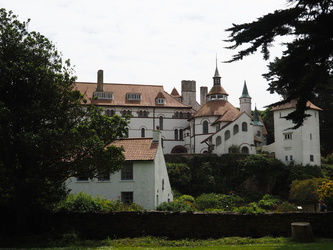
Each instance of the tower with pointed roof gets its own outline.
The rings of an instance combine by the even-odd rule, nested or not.
[[[246,83],[246,81],[244,81],[244,84],[242,94],[240,98],[239,97],[240,103],[240,110],[241,112],[245,112],[249,115],[251,116],[251,99],[252,99],[249,94],[248,91]]]

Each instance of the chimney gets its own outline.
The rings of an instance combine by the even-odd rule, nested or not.
[[[103,70],[98,70],[97,75],[97,87],[96,91],[99,92],[103,92]]]
[[[161,137],[161,132],[159,128],[159,125],[158,127],[157,125],[156,130],[153,131],[153,138],[152,142],[155,143],[160,143]]]
[[[203,106],[206,102],[207,100],[208,88],[203,86],[201,87],[200,88],[200,105]]]

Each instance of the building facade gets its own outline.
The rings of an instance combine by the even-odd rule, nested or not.
[[[112,145],[124,147],[125,164],[121,170],[113,174],[101,174],[96,178],[90,179],[82,177],[73,177],[67,180],[66,184],[73,194],[83,192],[94,196],[98,196],[112,200],[120,200],[129,203],[133,202],[140,205],[147,210],[153,210],[163,202],[168,202],[173,200],[173,196],[162,149],[160,141],[160,131],[154,131],[154,138],[131,138],[116,140]]]

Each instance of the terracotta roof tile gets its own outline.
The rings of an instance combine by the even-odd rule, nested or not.
[[[152,142],[152,138],[127,138],[123,139],[120,139],[115,141],[110,145],[114,145],[118,147],[122,146],[123,147],[125,151],[124,152],[125,159],[128,161],[150,161],[155,159],[156,151],[157,153],[158,143],[154,143]]]
[[[127,106],[162,106],[160,105],[156,105],[155,99],[157,95],[161,92],[165,98],[165,102],[164,107],[170,107],[191,108],[190,106],[183,104],[170,95],[166,92],[164,90],[163,86],[159,85],[128,84],[106,83],[103,84],[103,88],[104,92],[113,92],[113,99],[111,100],[92,99],[93,93],[96,91],[97,83],[76,82],[76,89],[80,91],[84,95],[88,102],[87,104],[104,105]],[[141,100],[126,100],[126,93],[137,93],[141,94]]]
[[[193,117],[210,116],[222,116],[218,118],[221,121],[231,121],[235,120],[240,113],[241,112],[232,105],[232,104],[225,100],[215,100],[213,101],[209,101],[203,105]]]
[[[293,100],[289,102],[275,107],[271,109],[273,110],[271,111],[281,110],[285,109],[296,108],[297,100]],[[307,101],[306,106],[311,109],[322,110],[322,109],[318,107],[309,101]]]

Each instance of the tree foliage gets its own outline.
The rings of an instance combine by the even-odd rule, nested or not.
[[[313,179],[298,180],[294,180],[291,185],[290,190],[290,200],[300,202],[318,202],[319,198],[319,196],[318,189],[322,182],[323,183],[325,179],[321,178],[311,178]]]
[[[269,72],[263,76],[269,81],[269,86],[268,90],[272,93],[277,93],[283,95],[284,100],[270,105],[271,106],[282,104],[294,99],[298,100],[296,111],[289,114],[286,119],[292,120],[295,124],[295,128],[301,126],[305,118],[306,102],[315,98],[320,92],[327,91],[332,95],[332,78],[333,32],[331,25],[333,22],[333,2],[330,0],[287,0],[289,8],[281,10],[277,10],[273,13],[269,13],[250,23],[238,24],[232,24],[234,25],[226,30],[231,32],[228,42],[234,43],[228,49],[236,49],[245,45],[245,48],[237,52],[229,62],[240,60],[260,49],[264,59],[268,61],[270,54],[270,48],[277,37],[292,37],[292,40],[284,43],[285,49],[281,58],[277,58],[269,64]]]
[[[49,40],[38,32],[29,32],[27,28],[30,21],[20,22],[12,12],[0,8],[0,157],[0,203],[13,207],[20,211],[38,207],[39,208],[51,207],[65,195],[67,191],[63,183],[68,177],[82,175],[92,177],[103,171],[113,172],[119,170],[124,159],[122,149],[108,145],[117,138],[124,135],[127,121],[117,116],[111,118],[101,115],[101,110],[93,106],[81,107],[85,100],[79,91],[75,90],[73,71],[69,61],[63,62],[60,54]]]

